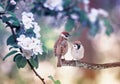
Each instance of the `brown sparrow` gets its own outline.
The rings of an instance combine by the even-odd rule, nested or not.
[[[68,42],[67,42],[70,36],[71,35],[67,32],[62,32],[59,37],[54,46],[54,52],[56,57],[57,55],[58,60],[57,67],[60,67],[61,65],[61,57],[65,55],[68,50]]]
[[[71,53],[71,54],[74,60],[79,60],[83,58],[84,56],[84,48],[80,41],[76,41],[72,44]]]

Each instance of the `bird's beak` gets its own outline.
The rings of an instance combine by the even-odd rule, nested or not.
[[[69,37],[72,37],[72,35],[69,35]]]
[[[73,35],[69,35],[68,39],[66,40],[70,41],[72,36]]]
[[[71,37],[71,35],[69,35],[68,38],[69,40]]]
[[[71,36],[73,35],[69,34],[69,38],[73,37]]]

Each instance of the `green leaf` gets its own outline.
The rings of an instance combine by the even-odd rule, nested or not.
[[[5,11],[3,6],[4,5],[0,4],[0,13],[3,13]]]
[[[24,57],[19,53],[20,54],[16,54],[13,60],[15,62],[16,62],[18,68],[24,68],[27,63],[27,61],[25,57]]]
[[[65,8],[69,7],[70,3],[71,5],[71,0],[63,0],[63,7]]]
[[[55,84],[61,84],[61,83],[58,79],[57,81],[56,79]]]
[[[17,28],[20,24],[17,18],[15,17],[10,17],[9,19],[8,17],[9,21],[8,22],[14,26],[17,26]]]
[[[5,22],[7,22],[13,26],[17,26],[17,28],[20,24],[20,23],[16,16],[13,12],[8,12],[5,14],[4,15],[2,18],[2,21]]]
[[[47,77],[50,78],[54,83],[55,84],[60,84],[62,83],[58,80],[55,80],[51,75]]]
[[[99,21],[98,19],[95,23],[91,23],[90,25],[90,29],[89,32],[91,36],[95,36],[98,32],[100,27],[99,26]]]
[[[19,48],[19,46],[15,44],[14,44],[8,49],[10,50],[14,48]]]
[[[37,56],[33,56],[30,58],[30,62],[33,67],[38,68],[38,57]]]
[[[97,33],[99,29],[100,28],[97,28],[93,25],[90,29],[89,31],[90,35],[95,36]]]
[[[10,21],[8,20],[12,17],[16,17],[15,14],[12,13],[12,12],[8,12],[3,15],[5,16],[2,16],[2,21],[5,22]]]
[[[110,27],[106,29],[106,33],[109,37],[113,31],[114,30]]]
[[[113,29],[110,23],[107,19],[104,19],[104,23],[107,28],[106,31],[106,33],[109,37],[110,35],[113,31]]]
[[[10,52],[2,59],[4,60],[8,57],[18,52],[19,51],[15,50]]]
[[[16,44],[15,40],[13,36],[14,35],[12,35],[8,37],[7,41],[7,45],[12,45]]]
[[[55,84],[55,82],[54,78],[53,78],[51,75],[47,77],[50,78]]]
[[[6,16],[2,16],[2,21],[4,22],[8,21],[7,17]]]
[[[35,0],[42,3],[46,2],[46,0]]]
[[[68,19],[67,23],[65,25],[65,30],[69,32],[71,31],[74,26],[75,26],[74,21],[73,19]]]
[[[87,15],[84,11],[80,11],[79,14],[80,19],[79,17],[79,19],[82,24],[83,22],[88,20]]]

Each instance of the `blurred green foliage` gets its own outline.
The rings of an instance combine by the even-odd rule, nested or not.
[[[65,30],[70,32],[71,31],[75,28],[76,24],[77,26],[78,24],[74,22],[78,21],[79,23],[80,25],[81,23],[81,27],[79,28],[89,28],[89,33],[91,36],[95,36],[98,32],[100,29],[99,19],[96,20],[95,23],[90,22],[90,21],[87,15],[89,13],[85,12],[85,10],[84,9],[80,7],[80,4],[84,5],[83,4],[83,0],[63,0],[63,10],[61,11],[54,10],[50,10],[50,9],[45,7],[44,5],[46,1],[40,0],[36,0],[38,1],[34,1],[33,8],[31,10],[32,12],[39,15],[40,16],[50,16],[55,17],[59,15],[59,13],[62,13],[62,18],[67,17],[67,21],[65,25]],[[110,26],[110,22],[106,17],[107,21],[107,23],[105,20],[106,31],[106,35],[110,36],[109,35],[113,32],[112,26]],[[75,14],[78,18],[79,19],[74,19],[70,16],[73,14]],[[99,18],[98,16],[97,18]]]
[[[68,20],[65,26],[65,30],[69,32],[75,27],[75,24],[73,19],[68,19]]]
[[[50,78],[54,83],[55,84],[60,84],[62,83],[58,80],[55,80],[52,76],[48,76],[48,78]]]
[[[106,27],[107,25],[106,33],[109,37],[110,35],[113,31],[112,25],[110,24],[109,20],[105,18],[104,21]]]

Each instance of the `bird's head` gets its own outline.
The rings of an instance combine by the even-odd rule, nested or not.
[[[78,49],[80,49],[81,46],[81,42],[79,41],[75,41],[73,44],[73,48]]]
[[[64,31],[64,32],[61,33],[61,37],[62,37],[68,40],[71,36],[69,33]]]

